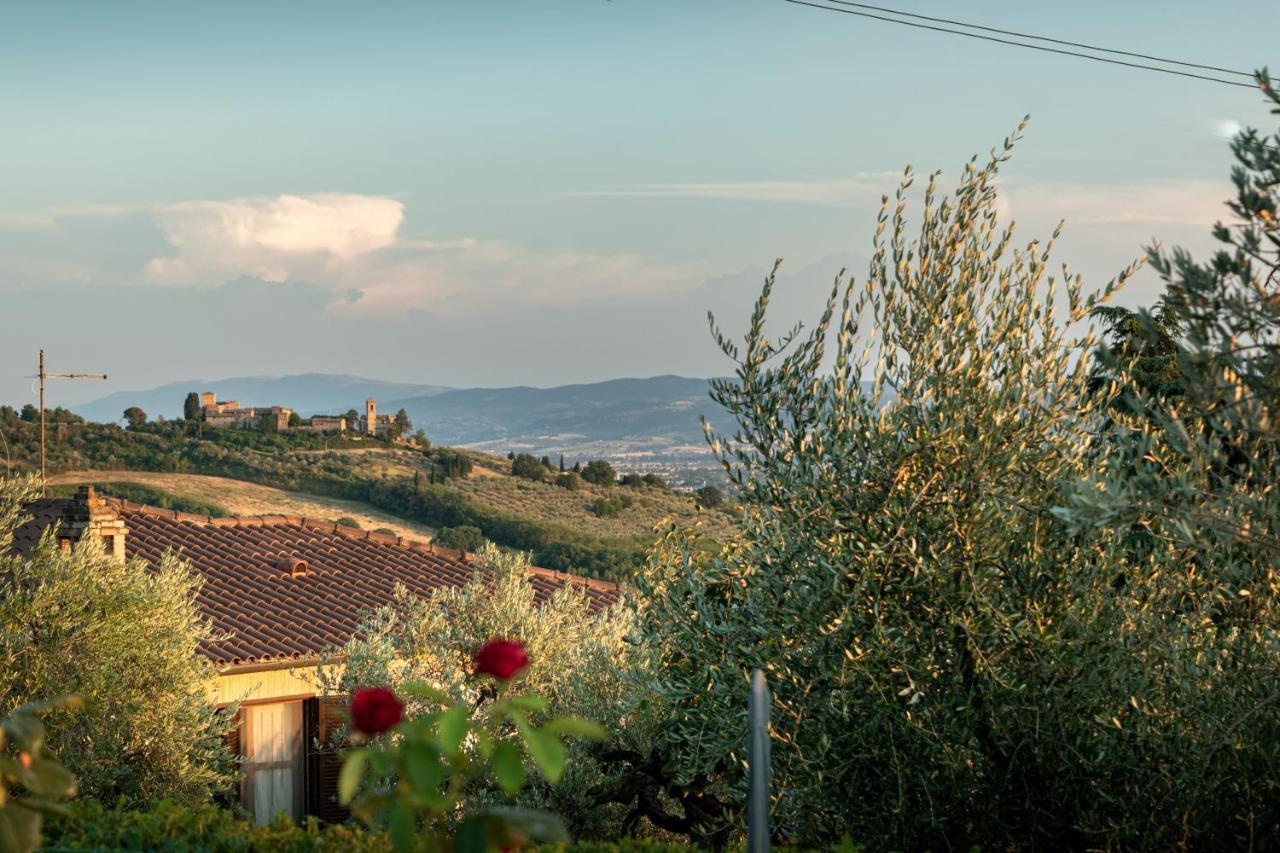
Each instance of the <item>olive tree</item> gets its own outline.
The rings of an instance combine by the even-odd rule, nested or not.
[[[0,715],[41,698],[75,693],[85,706],[76,712],[52,711],[45,716],[48,748],[76,776],[78,796],[114,803],[121,798],[140,803],[163,797],[196,804],[230,785],[234,769],[222,744],[230,722],[209,701],[216,671],[196,647],[213,636],[211,626],[199,614],[194,599],[200,583],[183,562],[169,557],[154,567],[141,560],[124,561],[107,554],[97,542],[83,542],[64,552],[50,534],[26,557],[11,554],[13,530],[27,517],[23,508],[35,494],[30,483],[0,479]]]
[[[1192,799],[1181,789],[1167,804],[1170,746],[1198,734],[1171,706],[1162,679],[1186,677],[1174,637],[1197,628],[1148,602],[1168,603],[1179,583],[1162,584],[1170,566],[1152,560],[1126,567],[1122,545],[1110,531],[1074,530],[1054,515],[1071,485],[1092,466],[1105,399],[1089,391],[1089,353],[1099,343],[1087,317],[1134,269],[1091,294],[1067,268],[1051,273],[1053,241],[1020,243],[997,215],[996,177],[1014,142],[1008,140],[985,164],[971,160],[950,196],[930,177],[919,210],[908,219],[909,171],[878,219],[869,271],[861,284],[838,275],[825,311],[813,328],[771,338],[764,327],[777,269],[768,277],[741,346],[712,328],[737,375],[713,383],[712,397],[738,421],[731,433],[706,432],[745,509],[743,537],[715,558],[701,558],[689,537],[675,531],[662,542],[641,578],[643,631],[660,663],[654,692],[670,703],[670,721],[655,740],[679,785],[700,779],[730,807],[743,803],[747,677],[753,666],[765,670],[774,695],[773,808],[777,834],[815,846],[844,835],[890,849],[1025,845],[1085,847],[1177,839],[1185,824],[1158,822]],[[1201,769],[1177,767],[1183,781]]]

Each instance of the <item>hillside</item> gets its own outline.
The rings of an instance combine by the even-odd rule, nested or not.
[[[417,536],[445,528],[474,528],[498,545],[530,551],[541,565],[611,578],[626,578],[642,563],[656,524],[666,519],[682,525],[699,524],[710,548],[729,537],[735,522],[727,510],[699,511],[691,495],[651,486],[596,486],[582,482],[576,491],[513,477],[507,458],[463,450],[471,466],[470,476],[459,476],[457,451],[439,447],[422,450],[357,436],[343,438],[303,432],[263,433],[251,430],[206,428],[196,422],[172,421],[126,430],[114,424],[70,423],[50,431],[49,472],[70,482],[119,478],[239,512],[294,512],[328,518],[352,515],[368,528],[402,526]],[[38,460],[37,425],[20,419],[12,409],[0,406],[0,426],[16,472],[35,470]]]
[[[384,413],[404,408],[417,428],[423,429],[436,444],[470,447],[504,456],[511,450],[565,458],[570,463],[591,458],[606,458],[625,470],[656,473],[674,484],[697,486],[722,479],[708,453],[700,422],[701,414],[723,427],[729,417],[709,399],[707,379],[673,376],[622,379],[545,388],[525,387],[450,389],[437,386],[390,383],[353,377],[309,374],[276,378],[245,378],[216,381],[193,380],[138,392],[119,392],[73,409],[78,414],[99,422],[117,421],[126,407],[138,405],[151,416],[161,415],[170,419],[180,416],[182,401],[190,390],[215,390],[221,399],[238,399],[242,405],[281,404],[304,414],[346,411],[373,395]]]
[[[135,471],[104,471],[82,470],[61,473],[50,478],[51,486],[111,483],[127,483],[143,485],[177,497],[221,507],[229,515],[256,515],[285,514],[335,521],[341,518],[351,519],[365,529],[386,529],[403,536],[421,539],[431,539],[436,531],[428,526],[408,522],[388,513],[377,511],[359,502],[286,491],[241,480],[207,475]]]

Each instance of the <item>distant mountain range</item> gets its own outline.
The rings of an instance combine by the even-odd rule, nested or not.
[[[658,438],[699,443],[703,442],[699,414],[712,416],[723,411],[708,398],[708,380],[667,375],[641,379],[630,378],[547,388],[522,387],[459,389],[387,402],[387,410],[404,408],[416,426],[423,428],[434,441],[447,444],[470,444],[494,442],[539,445]]]
[[[654,470],[665,475],[716,468],[707,448],[698,416],[705,415],[723,429],[728,426],[726,413],[708,398],[708,380],[667,375],[544,388],[523,387],[454,389],[440,386],[394,383],[349,376],[307,374],[282,377],[257,377],[176,382],[145,391],[118,392],[73,409],[92,421],[117,421],[126,407],[138,405],[150,416],[180,417],[187,392],[214,390],[220,399],[236,399],[243,405],[284,405],[306,415],[360,409],[366,397],[376,397],[380,412],[392,413],[404,407],[415,427],[423,429],[435,444],[468,446],[504,454],[512,450],[566,457],[571,462],[591,458],[609,458],[631,470]]]
[[[184,400],[189,392],[215,391],[220,400],[236,400],[243,406],[284,405],[304,415],[362,409],[365,398],[373,397],[379,400],[410,397],[421,398],[450,389],[442,386],[387,382],[352,376],[313,373],[278,377],[246,377],[217,380],[196,379],[168,384],[148,390],[116,392],[91,402],[72,407],[76,413],[93,421],[107,422],[120,420],[125,407],[140,406],[150,417],[181,418]]]

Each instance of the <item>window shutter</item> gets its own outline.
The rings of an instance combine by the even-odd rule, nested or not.
[[[228,790],[215,795],[215,799],[220,803],[228,806],[240,803],[241,799],[242,777],[240,763],[243,756],[241,736],[244,718],[243,711],[238,708],[231,718],[233,728],[224,735],[224,744],[227,751],[236,762],[236,781]]]
[[[303,710],[304,732],[306,748],[306,812],[328,823],[342,823],[350,817],[350,810],[339,805],[337,800],[338,780],[342,764],[341,744],[335,737],[346,722],[346,697],[316,697],[304,701]]]

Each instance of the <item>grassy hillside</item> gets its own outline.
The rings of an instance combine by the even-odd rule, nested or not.
[[[428,453],[361,438],[337,439],[304,433],[267,434],[244,430],[203,429],[184,422],[149,424],[136,432],[110,424],[77,423],[65,413],[58,416],[63,427],[49,429],[49,473],[83,481],[128,478],[180,496],[202,499],[238,511],[283,511],[324,517],[364,515],[363,526],[392,528],[399,523],[416,531],[473,526],[497,544],[532,551],[536,562],[549,567],[615,578],[627,577],[642,562],[656,523],[666,519],[682,524],[700,523],[711,541],[726,539],[734,524],[726,511],[699,511],[690,496],[652,487],[598,486],[583,483],[578,491],[512,477],[507,459],[467,451],[473,467],[470,476],[445,478],[441,464],[452,452],[438,448]],[[32,470],[38,457],[35,425],[0,406],[0,431],[7,447],[6,463],[18,471]],[[259,510],[236,510],[247,497],[232,486],[200,493],[194,484],[207,482],[188,475],[206,475],[281,490],[255,499]],[[591,509],[593,502],[609,503],[616,512],[602,517]],[[315,510],[290,510],[288,501],[311,500]]]
[[[364,529],[389,531],[399,535],[420,539],[431,539],[435,532],[431,527],[406,521],[391,514],[375,510],[360,502],[287,491],[241,480],[199,474],[138,471],[103,471],[85,470],[60,473],[50,478],[52,494],[70,494],[79,484],[93,484],[101,493],[131,501],[190,513],[220,516],[283,514],[330,520],[348,519]]]

